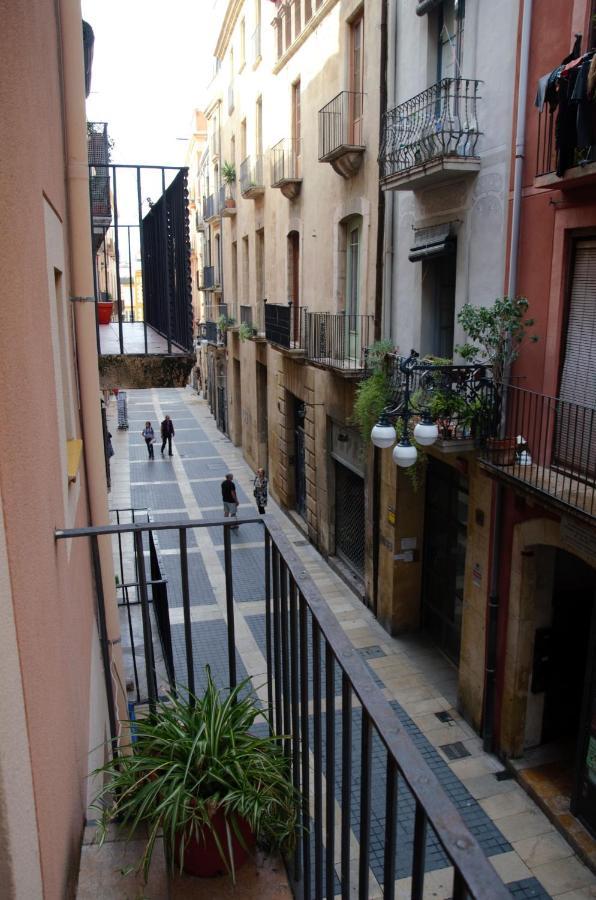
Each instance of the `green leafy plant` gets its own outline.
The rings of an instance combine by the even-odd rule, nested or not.
[[[239,327],[238,333],[241,343],[253,337],[254,335],[254,330],[251,326],[244,322],[242,322]]]
[[[226,185],[230,185],[236,182],[236,173],[235,164],[225,161],[222,166],[221,173],[222,179]]]
[[[371,373],[356,386],[356,394],[351,421],[357,425],[365,442],[369,443],[371,430],[378,420],[382,410],[391,402],[391,382],[386,370],[385,361],[386,355],[394,349],[389,341],[378,341],[369,348],[367,356],[367,367]]]
[[[217,326],[219,330],[224,334],[229,328],[233,327],[235,323],[235,319],[223,314],[219,317],[217,322]]]
[[[492,307],[473,306],[467,302],[459,312],[457,318],[468,338],[466,343],[455,348],[464,360],[491,364],[494,382],[501,383],[507,376],[509,368],[518,355],[522,344],[526,338],[533,342],[538,340],[538,336],[528,334],[528,330],[534,325],[534,320],[527,317],[529,304],[525,297],[511,297],[506,296],[496,299]]]
[[[128,723],[133,735],[133,742],[122,749],[121,755],[93,772],[93,776],[102,778],[103,786],[95,798],[94,807],[100,809],[99,842],[104,843],[109,823],[118,820],[132,833],[140,826],[146,826],[147,836],[143,854],[137,867],[147,877],[157,836],[162,833],[171,867],[182,866],[184,849],[192,838],[199,839],[206,833],[213,835],[220,855],[233,878],[235,874],[231,837],[233,832],[241,842],[241,823],[246,821],[259,843],[271,850],[292,851],[296,835],[299,798],[290,780],[290,761],[284,756],[277,737],[271,736],[268,719],[246,680],[225,695],[218,691],[207,666],[207,687],[202,698],[179,695],[158,703],[154,712],[144,719]],[[225,817],[227,837],[225,853],[213,823],[214,815],[221,811]]]

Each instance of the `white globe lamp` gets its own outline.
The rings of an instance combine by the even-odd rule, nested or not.
[[[407,468],[415,463],[417,458],[417,449],[410,443],[408,438],[404,437],[395,447],[393,453],[393,460],[395,464],[403,468]]]
[[[430,446],[437,440],[439,433],[436,423],[432,421],[428,412],[424,412],[421,420],[416,425],[413,432],[414,438],[419,445],[424,446]]]
[[[371,434],[371,440],[373,445],[381,449],[389,448],[395,443],[396,437],[396,432],[394,427],[390,422],[386,414],[382,413],[379,420],[372,429]]]

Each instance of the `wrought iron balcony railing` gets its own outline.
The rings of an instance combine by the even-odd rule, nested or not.
[[[212,194],[203,198],[203,219],[207,222],[211,221],[219,216],[218,199],[218,194]]]
[[[236,607],[243,567],[229,527],[233,524],[251,530],[251,540],[262,545],[262,562],[255,574],[263,605],[258,643],[266,665],[266,684],[260,675],[255,686],[269,715],[271,733],[278,736],[300,804],[296,845],[286,862],[295,897],[372,896],[371,867],[385,897],[395,897],[395,878],[411,877],[411,897],[423,897],[427,855],[432,856],[432,868],[453,866],[451,893],[452,897],[503,900],[511,896],[460,815],[347,636],[286,537],[277,527],[272,533],[262,519],[141,522],[58,531],[55,539],[89,539],[97,589],[98,620],[113,754],[118,754],[118,715],[100,560],[99,536],[108,534],[121,548],[128,595],[140,608],[128,611],[139,625],[130,640],[136,645],[136,700],[154,710],[165,683],[171,692],[187,689],[201,697],[205,684],[205,665],[210,664],[219,690],[235,687],[242,676],[236,642]],[[193,625],[192,606],[203,601],[189,545],[200,528],[223,544],[222,565],[225,582],[226,619],[221,643],[205,640]],[[159,540],[175,551],[176,568],[165,583],[159,564]],[[184,639],[177,645],[169,638],[169,603],[181,612]],[[156,551],[148,562],[144,551],[151,534]],[[372,852],[375,845],[384,849],[379,860]]]
[[[477,117],[477,105],[480,81],[461,78],[445,78],[409,100],[384,114],[382,134],[379,156],[381,180],[430,163],[443,157],[451,157],[462,160],[475,158],[478,139],[480,134]]]
[[[501,388],[503,415],[485,421],[482,437],[482,448],[480,456],[484,464],[503,476],[547,496],[559,506],[577,511],[592,519],[596,519],[596,408],[558,397],[551,397],[514,385]]]
[[[302,323],[301,327],[302,341],[307,359],[325,366],[347,370],[361,370],[365,368],[365,350],[374,341],[374,316],[367,315],[336,314],[302,311]]]
[[[219,266],[215,265],[203,266],[203,278],[201,286],[203,290],[212,290],[216,288],[220,285],[220,275]]]
[[[295,308],[291,302],[284,304],[278,304],[264,301],[265,335],[267,340],[287,349],[302,350],[301,329],[301,310]]]
[[[490,366],[474,364],[466,365],[444,365],[428,360],[428,369],[422,368],[426,361],[418,360],[417,370],[410,375],[410,387],[411,399],[417,407],[427,408],[438,427],[440,441],[473,441],[477,446],[490,433],[494,432],[499,413],[499,398],[498,389],[492,380]],[[398,408],[406,386],[406,378],[399,366],[403,359],[391,353],[387,358],[388,372],[391,380],[394,406]]]
[[[263,155],[257,155],[253,157],[249,156],[242,161],[240,167],[240,185],[242,196],[250,198],[262,194],[265,189],[263,165]]]
[[[364,100],[364,94],[359,92],[342,91],[319,111],[319,161],[328,161],[336,154],[348,148],[364,149],[364,139],[362,123]]]
[[[302,176],[301,171],[301,141],[290,139],[280,141],[271,148],[271,187],[280,187],[284,182],[301,180]]]
[[[596,162],[596,145],[589,145],[582,147],[574,147],[566,154],[568,158],[564,160],[560,160],[556,137],[556,124],[558,109],[552,110],[546,103],[543,108],[538,114],[538,123],[536,169],[536,177],[553,174],[560,171],[560,177],[564,176],[565,168],[583,167],[590,163]],[[561,128],[566,126],[562,123]]]

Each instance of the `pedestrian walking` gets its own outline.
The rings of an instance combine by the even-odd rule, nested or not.
[[[173,423],[169,415],[166,415],[164,420],[161,424],[161,436],[162,438],[161,453],[163,457],[166,441],[168,445],[169,456],[173,456],[172,447],[172,439],[175,435]]]
[[[155,434],[150,421],[146,421],[145,426],[141,434],[145,440],[148,452],[149,459],[154,459],[154,450],[153,445],[155,441]]]
[[[267,498],[267,490],[268,482],[264,468],[259,468],[253,482],[253,494],[255,498],[259,513],[261,515],[266,512]]]
[[[224,510],[224,517],[229,517],[236,518],[237,514],[238,505],[237,495],[232,473],[227,473],[224,480],[221,484],[221,488]],[[239,525],[235,525],[231,528],[237,529]]]

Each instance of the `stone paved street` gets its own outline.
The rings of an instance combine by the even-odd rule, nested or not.
[[[483,753],[480,739],[455,710],[455,670],[421,637],[390,638],[270,497],[267,513],[268,524],[284,533],[395,710],[405,728],[515,898],[565,898],[569,900],[596,897],[596,880],[525,792],[512,778],[498,779],[503,767],[497,758]],[[222,516],[220,484],[226,472],[233,471],[240,499],[239,515],[256,515],[252,494],[252,474],[238,449],[218,431],[205,403],[187,389],[128,391],[129,431],[117,431],[115,403],[107,410],[115,451],[112,461],[112,508],[147,507],[155,520],[206,519]],[[209,663],[217,679],[227,679],[223,537],[221,528],[208,528],[189,534],[189,567],[197,691],[204,682],[204,665]],[[257,525],[247,525],[232,533],[238,678],[253,676],[256,684],[263,684],[266,670],[264,651],[264,602],[262,529]],[[157,539],[167,577],[174,662],[177,673],[186,672],[177,535],[162,533]],[[382,896],[385,773],[380,744],[373,742],[373,779],[371,849],[371,897]],[[413,797],[400,786],[397,868],[397,897],[407,896],[414,811]],[[451,895],[451,880],[446,860],[432,834],[427,843],[425,895],[440,900]],[[157,434],[165,413],[172,417],[176,432],[173,457],[161,457],[159,441],[155,446],[155,460],[150,462],[140,432],[146,420],[151,420]],[[359,709],[354,709],[353,773],[359,772]],[[352,810],[353,856],[357,857],[358,819],[356,807]],[[340,714],[335,717],[339,735]],[[335,788],[339,800],[341,782]]]

